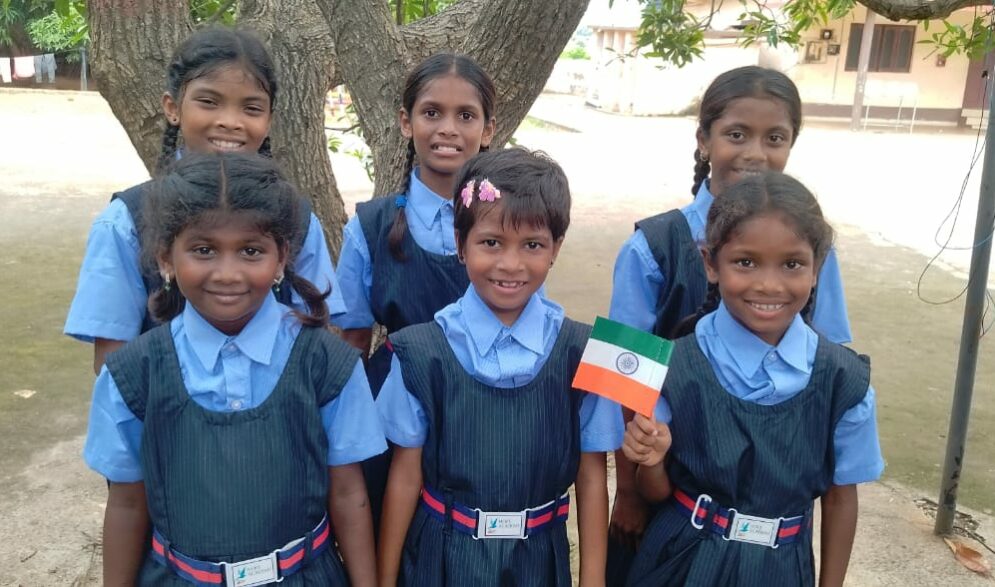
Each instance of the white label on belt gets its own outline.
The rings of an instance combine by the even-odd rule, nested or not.
[[[525,516],[520,513],[490,513],[484,512],[483,515],[484,520],[483,537],[488,538],[496,537],[519,538],[524,536],[525,524]]]
[[[777,520],[741,515],[737,514],[733,522],[735,525],[730,536],[731,541],[732,540],[767,545],[774,545],[778,525]]]
[[[278,578],[276,557],[270,555],[227,565],[227,573],[230,587],[247,587],[275,582]]]

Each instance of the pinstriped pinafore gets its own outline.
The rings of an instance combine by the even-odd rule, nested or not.
[[[642,231],[664,278],[664,285],[661,289],[656,306],[657,319],[652,333],[665,338],[672,338],[672,331],[682,319],[695,313],[705,299],[707,282],[701,254],[693,238],[687,220],[680,210],[673,210],[636,222],[636,228]]]
[[[590,332],[590,326],[565,319],[550,355],[533,382],[514,389],[495,388],[478,382],[463,370],[436,322],[406,328],[390,338],[401,361],[404,384],[420,402],[430,425],[422,456],[424,483],[449,500],[487,511],[519,511],[548,502],[563,494],[576,478],[580,456],[579,410],[584,394],[571,389],[571,382]],[[555,524],[523,540],[478,540],[427,514],[420,505],[409,528],[402,560],[402,584],[413,586],[471,585],[475,587],[569,587],[571,583],[568,542],[564,523]]]
[[[258,407],[240,412],[211,412],[193,402],[185,388],[168,323],[150,331],[108,357],[107,366],[130,410],[145,424],[140,451],[151,523],[171,542],[172,548],[196,559],[215,562],[244,560],[264,555],[311,531],[326,513],[328,493],[327,443],[319,408],[339,395],[354,369],[359,353],[323,328],[302,328],[273,393]],[[284,581],[282,585],[347,585],[345,574],[334,548],[329,548],[317,559]],[[190,585],[146,555],[139,577],[139,585]]]
[[[833,438],[836,425],[846,411],[860,402],[868,391],[870,373],[869,360],[820,336],[809,385],[795,396],[777,405],[762,405],[742,400],[723,390],[693,334],[677,340],[663,392],[673,411],[671,426],[673,444],[667,460],[667,473],[673,485],[692,495],[707,494],[721,507],[735,507],[740,513],[770,518],[811,515],[814,500],[825,493],[832,483],[835,464]],[[810,519],[804,523],[800,540],[774,548],[726,540],[707,530],[696,530],[689,522],[689,516],[669,501],[662,507],[645,534],[628,580],[631,587],[694,586],[790,586],[815,585]]]

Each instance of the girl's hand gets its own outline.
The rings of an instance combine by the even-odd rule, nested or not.
[[[633,419],[627,425],[622,449],[625,455],[629,460],[642,466],[652,467],[661,463],[671,447],[672,441],[669,426],[636,413]]]

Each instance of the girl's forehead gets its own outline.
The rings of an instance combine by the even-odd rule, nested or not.
[[[467,80],[454,73],[448,73],[429,80],[424,84],[416,97],[416,102],[437,102],[456,103],[462,105],[472,105],[481,106],[480,94],[476,87]]]
[[[748,124],[752,126],[783,126],[790,129],[792,125],[791,117],[787,105],[777,98],[766,96],[757,97],[749,96],[732,99],[724,108],[721,115],[715,122],[720,123],[729,123]]]
[[[245,64],[238,62],[227,62],[207,70],[202,74],[187,81],[187,89],[194,87],[204,87],[222,93],[226,91],[237,91],[241,93],[256,93],[263,94],[269,99],[268,88],[261,78]]]
[[[494,204],[475,201],[471,204],[479,207],[474,211],[475,219],[471,232],[506,235],[527,234],[531,236],[540,235],[552,235],[545,218],[522,215],[516,216],[506,209],[504,205],[500,202]]]

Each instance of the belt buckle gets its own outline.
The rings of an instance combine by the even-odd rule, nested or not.
[[[527,512],[487,512],[477,509],[478,514],[476,530],[473,538],[478,539],[526,539],[527,519]]]
[[[252,587],[272,583],[282,582],[284,578],[279,576],[278,549],[266,555],[233,563],[222,563],[225,571],[226,583],[227,587]]]
[[[696,522],[698,510],[705,511],[712,502],[712,497],[703,493],[698,496],[698,497],[692,510],[690,520],[691,525],[698,530],[704,529],[704,521],[700,524]],[[708,504],[702,504],[707,500]]]
[[[784,518],[766,518],[741,514],[733,508],[729,508],[729,528],[728,535],[723,535],[724,540],[763,545],[774,549],[778,548],[777,539],[780,526]]]

